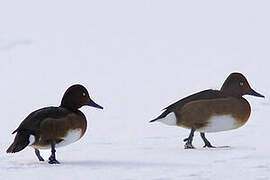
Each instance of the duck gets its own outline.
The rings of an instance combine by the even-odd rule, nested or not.
[[[56,158],[56,148],[62,147],[68,145],[77,141],[82,138],[86,131],[87,127],[87,120],[85,116],[79,109],[83,106],[89,106],[100,109],[103,109],[103,107],[94,102],[90,97],[88,92],[84,85],[76,84],[69,87],[65,92],[62,98],[61,103],[59,107],[47,107],[39,109],[29,114],[21,123],[18,127],[12,134],[16,134],[13,142],[6,151],[8,153],[16,153],[23,150],[28,146],[34,148],[35,154],[40,161],[44,161],[43,157],[40,154],[40,149],[51,149],[51,155],[48,162],[50,164],[59,164],[59,162]]]
[[[252,89],[246,77],[242,73],[234,72],[227,77],[220,90],[209,89],[193,94],[174,103],[163,109],[163,113],[156,118],[150,121],[150,123],[155,122],[160,122],[170,126],[176,126],[191,130],[188,137],[184,139],[185,144],[184,149],[193,149],[195,148],[192,143],[195,132],[199,132],[201,137],[204,142],[204,147],[215,148],[206,137],[204,133],[213,133],[241,128],[249,119],[251,111],[251,107],[248,101],[242,96],[249,95],[264,98],[264,96]]]

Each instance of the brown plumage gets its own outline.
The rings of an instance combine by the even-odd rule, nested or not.
[[[67,145],[74,142],[78,140],[83,136],[85,132],[87,127],[87,123],[86,118],[83,113],[78,109],[85,105],[86,105],[101,109],[103,108],[90,99],[87,89],[81,85],[74,85],[68,88],[63,97],[61,103],[60,107],[49,107],[43,108],[33,112],[25,118],[17,129],[13,133],[17,133],[14,141],[7,150],[7,153],[14,153],[18,152],[22,150],[27,146],[32,146],[35,150],[36,155],[40,161],[45,161],[40,155],[39,149],[46,149],[51,148],[52,154],[49,159],[49,163],[54,164],[59,163],[55,157],[55,148]]]
[[[50,147],[50,141],[52,138],[56,142],[56,146],[63,141],[65,137],[67,137],[69,132],[74,131],[80,131],[79,139],[83,136],[85,132],[87,127],[87,123],[86,119],[82,113],[78,111],[77,113],[70,113],[66,116],[61,118],[56,119],[54,118],[47,118],[42,121],[40,125],[40,138],[35,141],[31,146],[38,149],[46,149]],[[78,113],[80,113],[79,117]]]
[[[237,122],[237,126],[236,128],[241,126],[245,124],[249,117],[251,109],[249,103],[244,98],[238,99],[230,97],[226,98],[221,98],[214,101],[215,100],[200,100],[192,101],[184,105],[183,108],[179,109],[175,112],[176,116],[179,121],[177,121],[177,125],[179,126],[183,126],[190,129],[193,127],[199,131],[199,129],[204,127],[208,124],[211,117],[214,116],[231,115]]]
[[[220,91],[216,90],[207,90],[194,94],[183,99],[167,107],[161,115],[150,122],[159,121],[171,125],[175,125],[183,127],[191,130],[190,136],[183,141],[187,141],[184,148],[194,148],[192,144],[193,136],[194,132],[197,131],[201,133],[201,136],[205,143],[205,147],[213,147],[210,143],[205,137],[205,132],[216,132],[239,128],[245,124],[250,116],[251,108],[247,100],[242,97],[244,95],[251,95],[261,97],[265,97],[258,93],[251,88],[246,78],[240,73],[232,73],[225,81]]]

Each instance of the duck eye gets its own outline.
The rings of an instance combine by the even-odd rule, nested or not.
[[[243,86],[245,84],[242,82],[240,82],[240,86]]]
[[[83,92],[82,94],[85,98],[86,95],[87,94]]]

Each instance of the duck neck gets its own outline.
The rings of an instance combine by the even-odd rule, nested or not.
[[[227,96],[238,98],[241,98],[242,96],[242,94],[238,92],[233,89],[226,89],[228,88],[224,89],[222,87],[220,91],[222,95],[226,97]]]
[[[77,104],[70,101],[68,100],[70,99],[67,99],[63,98],[61,102],[60,108],[61,107],[62,107],[70,110],[75,112],[76,111],[80,108]]]

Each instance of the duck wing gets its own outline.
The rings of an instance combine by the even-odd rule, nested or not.
[[[40,125],[42,121],[48,118],[52,118],[57,119],[62,117],[71,112],[67,110],[67,109],[59,107],[47,107],[35,111],[31,113],[23,120],[19,126],[12,134],[13,134],[19,131],[27,131],[31,133],[32,134],[36,134],[40,132]]]
[[[154,119],[149,122],[153,122],[159,119],[161,119],[167,116],[169,113],[174,112],[178,109],[180,109],[187,103],[192,102],[190,101],[201,100],[214,99],[219,98],[223,98],[223,97],[220,92],[221,91],[209,89],[191,95],[180,100],[174,103],[163,109],[164,110],[165,110],[161,115]]]

